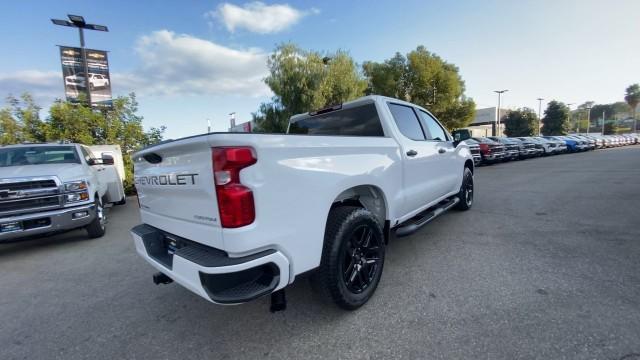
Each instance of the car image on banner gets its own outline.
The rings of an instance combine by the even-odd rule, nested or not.
[[[80,94],[86,94],[87,86],[91,96],[91,102],[92,106],[112,106],[111,82],[109,72],[107,52],[99,50],[86,49],[86,54],[88,73],[88,77],[85,71],[82,60],[81,48],[60,46],[61,61],[65,88],[65,94],[68,101],[73,102],[78,102]]]

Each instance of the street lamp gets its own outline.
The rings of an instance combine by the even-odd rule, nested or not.
[[[498,94],[498,106],[496,112],[496,130],[493,135],[497,137],[499,132],[500,134],[500,113],[501,99],[501,95],[506,92],[510,90],[506,89],[503,89],[505,90],[495,90],[494,92]]]
[[[576,103],[568,103],[567,106],[569,110],[569,124],[570,124],[572,116],[570,115],[572,115],[571,112],[571,106],[575,104]],[[577,131],[576,132],[577,134]]]
[[[538,130],[538,136],[542,135],[541,134],[541,104],[544,99],[542,98],[537,98],[537,99],[539,102],[539,109]]]
[[[588,107],[586,108],[588,111],[587,128],[586,134],[589,135],[590,121],[590,112],[592,108],[593,107]]]
[[[85,78],[85,86],[89,107],[91,107],[91,96],[89,84],[89,77],[84,38],[84,29],[108,32],[107,26],[94,24],[87,24],[83,16],[67,14],[69,20],[55,19],[51,19],[52,23],[56,25],[78,28],[80,41],[81,53]]]

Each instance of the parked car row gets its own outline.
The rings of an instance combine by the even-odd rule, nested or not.
[[[553,155],[570,152],[577,152],[597,149],[631,145],[639,143],[639,135],[635,134],[615,135],[587,134],[571,134],[573,135],[553,136],[509,137],[474,137],[465,141],[470,149],[476,164],[487,164],[505,161],[518,160],[535,157]]]

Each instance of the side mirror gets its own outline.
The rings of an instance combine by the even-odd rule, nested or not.
[[[114,160],[113,156],[105,153],[103,153],[102,156],[102,164],[105,165],[114,165]]]
[[[454,146],[456,146],[463,141],[467,140],[471,138],[471,134],[470,130],[466,129],[458,129],[460,130],[456,130],[452,133],[454,141]]]

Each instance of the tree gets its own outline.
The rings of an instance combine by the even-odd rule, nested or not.
[[[316,93],[320,85],[325,66],[320,55],[314,52],[305,51],[293,44],[287,43],[278,46],[268,60],[267,64],[269,71],[269,75],[265,78],[265,82],[273,92],[277,100],[283,107],[287,111],[293,114],[309,111],[312,107]]]
[[[472,120],[475,113],[475,104],[472,99],[465,97],[465,84],[459,74],[459,70],[455,65],[448,63],[438,56],[427,51],[424,46],[418,46],[415,50],[408,53],[406,57],[398,53],[392,58],[381,63],[367,62],[363,65],[363,71],[368,81],[367,93],[389,96],[412,102],[428,109],[450,130],[467,126]]]
[[[543,125],[541,131],[543,135],[566,135],[569,129],[568,119],[569,113],[569,108],[564,103],[554,100],[549,102],[547,108],[544,113],[544,118],[542,119]]]
[[[538,118],[534,110],[529,108],[524,108],[513,111],[510,111],[503,120],[505,125],[505,134],[510,137],[518,137],[531,136],[537,133]]]
[[[5,145],[18,143],[23,141],[21,127],[13,116],[10,109],[4,108],[0,110],[0,145]]]
[[[49,110],[49,116],[47,119],[47,140],[52,141],[64,140],[74,142],[90,145],[101,143],[101,137],[95,135],[100,133],[104,124],[100,124],[104,119],[101,113],[93,111],[83,103],[71,103],[66,101],[58,100],[52,104]]]
[[[613,123],[609,122],[606,122],[604,128],[604,133],[605,135],[616,134],[618,129]]]
[[[408,95],[406,91],[408,86],[406,78],[408,74],[407,61],[405,57],[397,51],[395,56],[390,59],[386,60],[382,63],[368,61],[362,64],[364,74],[368,80],[368,85],[366,91],[367,94],[384,94],[388,96],[400,99],[406,99]]]
[[[343,103],[343,102],[355,99],[364,95],[367,84],[358,71],[358,68],[354,60],[350,57],[348,53],[338,49],[337,52],[327,57],[323,58],[323,62],[326,63],[321,79],[320,85],[314,96],[314,101],[312,105],[314,109],[322,108]]]
[[[595,102],[593,101],[586,101],[585,103],[578,105],[577,109],[570,113],[570,118],[574,121],[570,125],[571,130],[576,130],[576,132],[585,131],[589,125],[589,116],[590,109],[594,108]]]
[[[635,118],[636,120],[636,110],[640,101],[640,85],[636,83],[626,88],[626,93],[624,98],[627,103],[631,109],[632,116],[634,120],[634,126],[633,132],[636,132],[637,128]]]
[[[40,118],[40,112],[41,108],[35,104],[35,102],[31,94],[24,92],[19,99],[9,95],[7,100],[11,107],[16,120],[22,129],[22,141],[35,142],[44,142],[46,139],[46,125]]]
[[[356,63],[347,52],[339,50],[334,53],[323,55],[319,52],[304,50],[293,44],[287,43],[278,46],[268,60],[269,75],[265,78],[265,82],[275,95],[271,102],[261,104],[259,110],[252,116],[258,125],[256,130],[272,132],[285,132],[289,117],[295,114],[302,113],[352,100],[363,95],[366,87],[366,82],[359,73]]]
[[[258,111],[252,114],[253,121],[257,124],[253,130],[254,132],[275,133],[282,133],[286,132],[289,118],[288,114],[279,103],[275,98],[271,103],[261,103]]]

